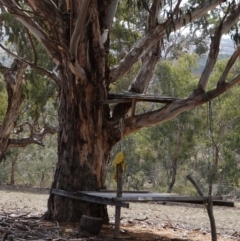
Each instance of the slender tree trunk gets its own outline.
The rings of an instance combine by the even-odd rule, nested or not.
[[[177,170],[178,155],[179,151],[179,146],[177,146],[175,151],[175,155],[173,160],[172,161],[172,170],[170,174],[170,178],[169,176],[170,181],[168,183],[168,188],[167,193],[171,193],[176,180]]]
[[[15,184],[15,173],[16,159],[12,161],[11,166],[11,173],[10,184],[13,185]]]
[[[44,171],[41,176],[40,184],[40,188],[44,188],[45,184],[45,179],[44,181],[45,178]]]
[[[167,193],[171,193],[172,191],[172,189],[175,183],[176,177],[176,170],[173,170],[171,175],[171,179],[168,185],[168,188]]]
[[[213,200],[212,195],[208,195],[206,206],[207,211],[210,223],[211,229],[211,235],[212,241],[217,241],[217,236],[216,225],[214,216],[213,211]]]
[[[172,191],[172,189],[174,185],[176,180],[177,170],[179,158],[180,149],[182,141],[183,129],[184,124],[182,123],[181,122],[178,126],[178,130],[176,142],[173,156],[172,165],[172,171],[170,176],[171,178],[171,182],[170,180],[168,187],[168,191],[166,192],[171,193]]]

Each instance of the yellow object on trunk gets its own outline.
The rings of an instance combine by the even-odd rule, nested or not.
[[[118,164],[121,164],[122,170],[123,173],[125,170],[125,164],[126,166],[124,152],[122,151],[118,153],[115,158],[113,162],[113,166],[115,167],[114,176],[112,177],[116,180],[114,181],[117,181],[117,168],[116,168]]]

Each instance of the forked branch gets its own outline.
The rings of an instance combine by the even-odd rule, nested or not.
[[[7,149],[13,147],[24,147],[30,144],[36,144],[41,146],[45,146],[44,145],[42,141],[45,135],[46,136],[48,134],[52,135],[56,133],[57,133],[58,129],[56,127],[48,125],[45,125],[45,126],[41,131],[37,132],[34,131],[34,127],[33,127],[28,123],[26,123],[30,126],[31,130],[30,136],[25,138],[10,138],[8,142]]]
[[[154,28],[153,28],[151,32],[140,40],[129,52],[125,57],[118,65],[113,67],[110,74],[111,78],[111,82],[115,82],[121,77],[125,75],[143,55],[153,46],[166,35],[166,24],[170,24],[175,27],[168,30],[170,31],[174,31],[179,29],[185,25],[197,19],[208,12],[210,10],[221,4],[225,0],[214,0],[210,1],[206,1],[204,5],[202,4],[192,10],[191,17],[188,13],[178,18],[172,22],[168,19],[165,23],[158,25]],[[174,9],[174,13],[178,13],[179,7]],[[178,5],[180,1],[179,0]]]
[[[172,119],[182,113],[190,110],[196,107],[208,102],[208,101],[216,98],[229,89],[235,85],[240,83],[240,74],[239,74],[229,82],[221,85],[214,89],[208,92],[197,92],[187,98],[179,100],[176,100],[171,103],[166,105],[162,108],[158,110],[153,111],[141,114],[131,117],[124,119],[124,135],[127,135],[136,131],[144,127],[147,127],[156,124],[160,124]],[[111,130],[116,130],[116,135],[117,135],[119,127],[117,122],[113,122]]]
[[[71,55],[73,56],[76,61],[77,58],[77,52],[79,43],[81,36],[81,34],[83,31],[86,18],[88,16],[90,5],[91,7],[92,0],[83,0],[81,4],[79,3],[78,5],[79,11],[75,26],[73,33],[71,37],[70,46],[69,50]]]
[[[240,55],[240,47],[239,45],[229,60],[225,69],[223,72],[222,76],[221,77],[218,81],[218,86],[224,84],[226,81],[227,76],[229,72]]]
[[[22,62],[28,65],[32,68],[37,70],[39,72],[45,75],[49,78],[53,80],[57,85],[59,88],[60,86],[60,80],[54,73],[39,66],[38,65],[28,61],[17,55],[10,51],[0,43],[0,47],[5,51],[16,59],[17,59]]]
[[[211,39],[211,42],[210,49],[207,61],[204,69],[198,84],[198,88],[205,91],[209,80],[210,74],[211,74],[217,60],[219,52],[219,48],[222,35],[228,31],[235,22],[239,19],[240,13],[240,6],[239,6],[234,10],[236,11],[232,10],[230,14],[226,19],[224,18],[216,30],[214,35]],[[237,57],[239,54],[238,50],[237,52],[236,50],[232,57],[229,61],[227,67],[224,72],[221,79],[218,82],[223,83],[227,76],[231,68],[235,62]]]

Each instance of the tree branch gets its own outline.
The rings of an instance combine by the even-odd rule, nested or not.
[[[79,65],[77,61],[71,62],[70,60],[69,63],[69,67],[73,74],[85,82],[86,80],[86,74],[83,68]]]
[[[34,12],[38,14],[38,17],[40,17],[44,20],[43,21],[49,32],[55,33],[55,35],[58,35],[58,33],[62,33],[64,24],[63,22],[62,13],[55,4],[52,0],[40,0],[42,1],[36,0],[26,0],[27,4],[31,7]]]
[[[219,79],[217,84],[218,86],[224,84],[226,80],[228,74],[231,69],[236,61],[240,55],[240,47],[239,45],[229,60],[225,69],[224,70],[222,75],[220,79]]]
[[[59,52],[64,52],[69,61],[69,67],[74,74],[79,78],[84,80],[86,79],[85,72],[79,64],[74,60],[73,62],[73,57],[70,53],[65,45],[49,37],[44,31],[37,23],[32,20],[31,16],[26,13],[15,4],[13,0],[2,0],[2,1],[10,13],[19,21],[26,27],[29,29],[29,30],[37,39],[43,46],[51,57],[57,66],[59,66],[61,62],[61,53]],[[37,11],[39,10],[39,6],[43,6],[39,3],[42,1],[30,0],[29,1],[29,2],[33,8]],[[79,32],[78,35],[80,39],[81,34]],[[78,41],[75,43],[75,40],[74,43],[75,44],[78,44]],[[87,13],[83,12],[84,16]],[[82,30],[79,28],[77,28],[77,30]],[[77,35],[77,32],[75,32],[75,36]],[[48,15],[44,15],[45,18]],[[43,9],[45,10],[46,5]],[[89,2],[87,1],[85,0],[85,2]],[[75,39],[76,41],[75,37],[72,39]],[[46,0],[44,0],[45,3]],[[49,13],[49,11],[46,12]],[[60,13],[55,13],[58,14]],[[75,45],[73,46],[76,47]]]
[[[229,82],[221,85],[214,89],[208,92],[196,92],[192,95],[187,98],[179,100],[176,100],[171,103],[166,105],[162,108],[158,110],[153,111],[141,114],[131,117],[124,119],[124,135],[127,135],[136,131],[144,127],[152,126],[153,125],[163,123],[167,121],[172,119],[182,113],[190,110],[196,107],[208,102],[210,100],[214,99],[222,94],[232,87],[240,82],[240,74]],[[111,135],[113,135],[113,131],[115,130],[114,136],[119,136],[120,140],[121,138],[119,130],[119,121],[117,121],[110,125]]]
[[[239,83],[240,81],[240,74],[238,75],[230,81],[226,84],[228,85],[225,84],[225,86],[224,84],[225,88],[229,89],[233,86]]]
[[[31,35],[28,29],[26,28],[27,35],[31,46],[33,51],[33,64],[35,64],[36,66],[38,59],[38,58],[35,46],[34,45]]]
[[[135,79],[131,84],[129,88],[129,92],[143,93],[146,89],[148,87],[149,83],[153,76],[155,72],[155,69],[159,59],[160,46],[161,46],[160,42],[159,42],[151,48],[148,52],[146,52],[142,59],[142,65]],[[148,32],[149,32],[158,25],[157,24],[157,23],[159,11],[161,0],[154,0],[150,9],[148,20]]]
[[[219,48],[222,35],[228,31],[235,22],[239,19],[240,13],[240,6],[238,6],[238,7],[234,12],[233,9],[225,21],[225,17],[216,30],[214,35],[211,39],[210,51],[208,57],[206,64],[198,84],[198,89],[201,89],[205,91],[211,73],[216,63],[219,52]],[[223,78],[225,79],[232,66],[228,65],[228,69],[226,68],[224,72],[220,81],[221,82],[223,82]],[[235,58],[231,58],[230,61],[231,64]]]
[[[23,128],[27,125],[29,125],[29,123],[30,122],[26,121],[21,124],[15,127],[13,131],[15,133],[13,134],[18,134],[22,132],[23,132]]]
[[[124,135],[127,135],[131,133],[144,127],[150,126],[159,123],[163,123],[174,118],[175,117],[184,112],[192,109],[199,104],[198,103],[194,98],[190,98],[192,99],[185,99],[177,100],[171,103],[166,105],[162,108],[159,110],[157,110],[137,115],[133,117],[127,118],[124,121]],[[201,103],[204,103],[202,99],[206,98],[206,102],[209,100],[205,97],[207,96],[202,96],[201,100],[202,100]]]
[[[0,73],[3,74],[4,74],[5,71],[10,69],[10,68],[3,65],[2,64],[1,62],[0,64]]]
[[[16,139],[14,138],[10,138],[8,142],[7,149],[14,147],[24,147],[30,144],[36,144],[44,147],[44,145],[42,142],[43,139],[45,135],[49,134],[53,135],[53,134],[57,133],[58,129],[58,128],[49,125],[45,125],[45,127],[39,132],[31,133],[29,137],[25,138]]]
[[[148,19],[148,31],[149,33],[151,29],[155,27],[156,27],[156,25],[158,21],[158,17],[159,11],[161,0],[154,0],[150,8]]]
[[[24,63],[19,61],[20,60],[15,59],[12,64],[10,68],[6,68],[4,74],[3,72],[5,82],[6,82],[7,87],[8,99],[8,104],[6,113],[4,118],[0,126],[0,161],[3,156],[7,148],[8,142],[9,137],[14,127],[14,126],[19,114],[21,103],[22,105],[23,97],[21,93],[22,77],[22,76],[28,66]]]
[[[14,147],[21,147],[21,148],[25,147],[30,144],[36,144],[44,147],[43,143],[42,142],[32,138],[22,138],[20,139],[9,139],[8,146],[7,150],[8,149]]]
[[[31,16],[24,12],[22,8],[21,10],[18,5],[12,0],[2,0],[3,4],[12,15],[26,27],[27,27],[29,31],[33,34],[44,47],[48,53],[52,58],[54,62],[58,65],[60,64],[60,60],[61,60],[59,51],[58,44],[50,39],[43,29],[35,22],[32,20]]]
[[[201,16],[205,14],[210,10],[221,4],[224,0],[214,0],[210,1],[206,1],[205,5],[200,5],[193,10],[190,17],[188,13],[172,22],[172,19],[168,19],[165,23],[158,25],[147,35],[138,42],[129,52],[125,57],[118,65],[113,67],[110,74],[111,78],[111,82],[114,82],[126,74],[141,57],[154,45],[161,39],[165,36],[166,32],[166,28],[170,23],[171,25],[170,31],[175,31],[180,28],[189,23],[197,19]],[[178,7],[174,9],[174,13],[178,12],[179,8]],[[174,29],[171,27],[174,26]],[[177,3],[181,2],[181,0]]]
[[[201,189],[195,181],[191,176],[189,173],[186,177],[192,184],[196,189],[198,193],[199,196],[203,196],[203,193]]]
[[[73,33],[71,38],[69,51],[72,56],[74,57],[74,61],[78,60],[77,59],[77,53],[79,42],[81,37],[81,33],[83,32],[85,22],[88,15],[90,6],[92,2],[92,0],[83,0],[81,4],[79,3],[78,5],[79,11],[75,26]]]
[[[155,69],[159,59],[160,46],[160,42],[158,42],[158,44],[154,46],[147,52],[145,54],[142,58],[142,64],[140,69],[136,77],[129,87],[128,91],[138,93],[143,93],[147,88],[155,72]],[[151,7],[150,8],[148,20],[148,32],[157,25],[157,19],[158,17],[160,0],[154,0]],[[132,104],[130,103],[119,103],[114,107],[112,116],[116,120],[118,120],[127,114],[131,108]]]
[[[84,29],[84,25],[86,21],[86,17],[88,16],[89,11],[92,1],[90,0],[85,0],[81,2],[83,3],[78,3],[79,12],[77,18],[75,26],[73,33],[71,37],[69,50],[71,57],[71,59],[69,59],[69,67],[74,74],[80,79],[84,81],[86,81],[86,74],[83,68],[79,65],[77,60],[78,52],[79,41],[81,40],[81,33],[82,33]]]
[[[112,24],[114,18],[116,13],[119,0],[114,0],[110,1],[110,4],[108,8],[108,11],[104,20],[104,27],[110,31]]]
[[[201,75],[201,77],[199,80],[197,89],[201,89],[201,90],[205,91],[210,75],[211,74],[217,60],[219,52],[219,48],[222,35],[222,30],[221,32],[222,26],[222,24],[219,24],[221,25],[217,28],[213,37],[211,37],[211,41],[210,50],[208,56],[208,58],[206,62],[205,67]]]
[[[9,54],[13,56],[15,58],[24,63],[28,65],[32,68],[35,69],[41,73],[45,75],[51,79],[56,83],[59,88],[60,88],[60,80],[54,73],[43,68],[39,66],[24,59],[10,51],[6,48],[0,43],[0,47]]]

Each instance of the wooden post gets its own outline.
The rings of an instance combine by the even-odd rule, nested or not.
[[[131,116],[134,116],[135,114],[136,104],[136,100],[134,97],[132,100],[132,107],[131,112]]]
[[[116,197],[122,197],[122,172],[123,172],[121,164],[117,164],[116,168],[117,170],[117,193]],[[120,227],[120,220],[121,212],[121,208],[120,206],[116,206],[115,209],[115,225],[114,238],[118,238]]]

